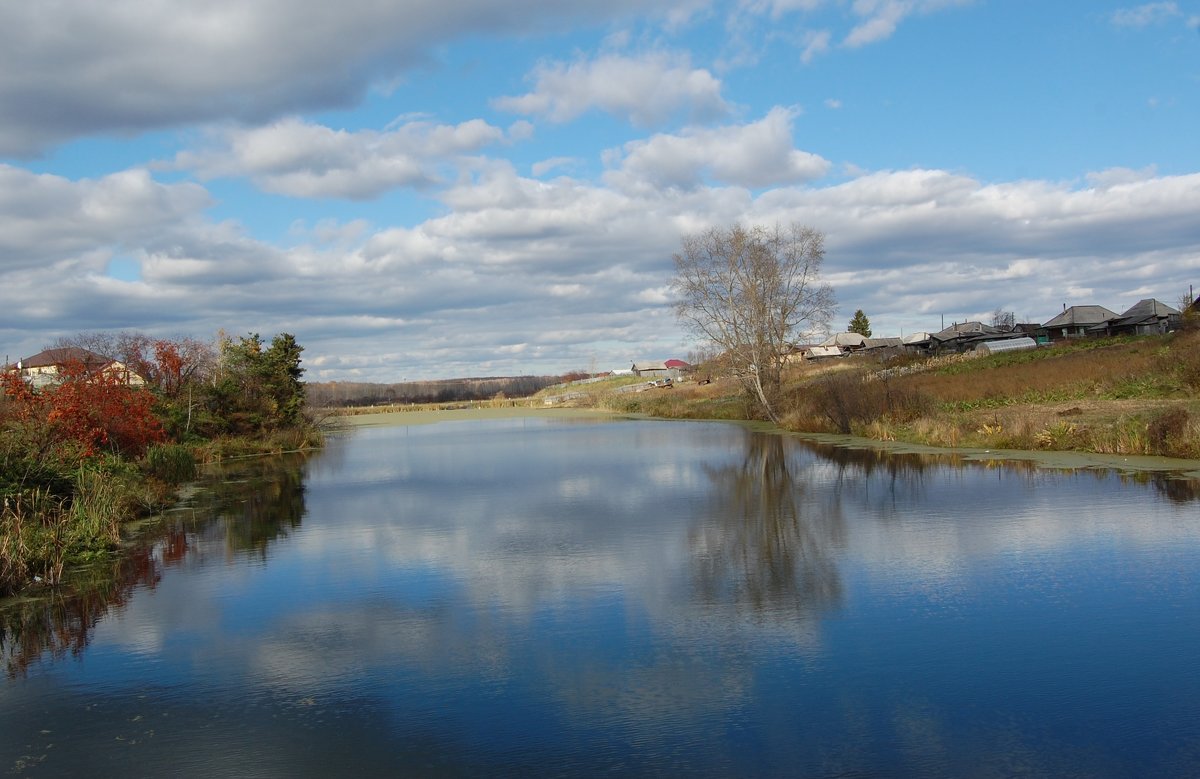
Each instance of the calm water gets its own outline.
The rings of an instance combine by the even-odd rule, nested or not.
[[[5,678],[0,678],[0,775],[237,776],[403,775],[408,776],[1195,776],[1200,767],[1200,485],[1188,482],[969,464],[832,449],[722,424],[526,418],[359,430],[306,461],[255,463],[173,515],[131,558],[95,573],[81,596],[29,605],[3,613]]]

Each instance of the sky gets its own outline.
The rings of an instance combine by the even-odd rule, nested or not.
[[[1046,322],[1067,305],[1100,304],[1120,313],[1147,296],[1176,306],[1200,272],[1200,0],[1140,4],[1099,0],[473,0],[242,0],[238,3],[58,0],[0,6],[0,350],[13,361],[77,333],[135,331],[162,337],[293,333],[303,347],[307,380],[387,381],[625,369],[631,362],[684,357],[698,345],[674,319],[670,285],[682,237],[716,227],[802,223],[825,235],[823,275],[839,299],[834,332],[862,308],[878,336],[903,335],[1012,310],[1018,321]]]

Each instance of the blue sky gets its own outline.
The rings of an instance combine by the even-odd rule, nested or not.
[[[1200,0],[1150,3],[953,0],[518,0],[413,0],[393,3],[250,0],[224,9],[189,0],[166,4],[119,0],[102,4],[10,4],[0,11],[0,348],[14,360],[74,332],[134,330],[165,336],[292,331],[304,346],[309,378],[374,381],[624,367],[634,360],[683,356],[693,347],[670,310],[671,257],[683,235],[717,225],[801,222],[826,233],[825,275],[841,302],[834,330],[862,307],[879,335],[896,335],[1011,310],[1022,320],[1047,321],[1065,304],[1100,304],[1119,312],[1148,296],[1175,305],[1200,272]]]

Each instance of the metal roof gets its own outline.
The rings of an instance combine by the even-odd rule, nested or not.
[[[1174,308],[1155,299],[1143,299],[1122,314],[1115,324],[1132,324],[1149,320],[1181,315],[1179,311]]]
[[[1003,332],[1000,329],[977,321],[969,321],[971,322],[956,323],[936,333],[933,337],[943,341],[969,335],[984,334],[991,334]]]
[[[833,335],[819,345],[824,346],[851,347],[861,347],[866,339],[861,335],[857,333],[847,332],[842,332]]]
[[[1078,306],[1071,306],[1044,324],[1044,328],[1079,326],[1088,326],[1103,323],[1111,319],[1119,318],[1116,313],[1102,306],[1096,305],[1082,305]]]

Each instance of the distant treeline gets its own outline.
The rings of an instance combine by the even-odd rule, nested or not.
[[[306,395],[310,404],[317,407],[351,407],[401,403],[427,403],[484,400],[501,396],[512,398],[526,397],[564,380],[563,376],[518,376],[451,379],[416,382],[392,383],[343,382],[339,381],[311,383],[306,384]]]

